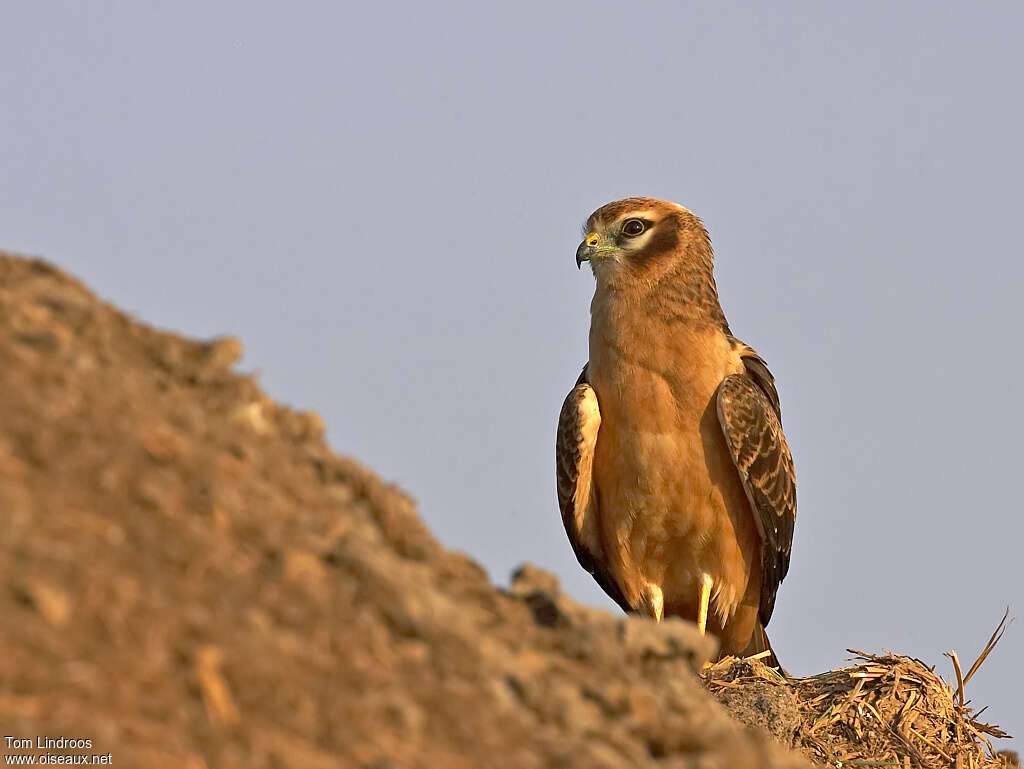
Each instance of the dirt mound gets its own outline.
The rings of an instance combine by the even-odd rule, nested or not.
[[[208,769],[279,767],[564,767],[803,766],[803,760],[732,720],[701,688],[691,670],[712,651],[687,623],[669,622],[662,626],[580,607],[561,594],[552,576],[527,567],[507,592],[496,590],[476,563],[439,545],[420,522],[411,499],[350,459],[337,457],[323,444],[321,419],[276,405],[251,379],[229,371],[242,346],[232,338],[201,344],[147,328],[99,301],[77,282],[44,263],[0,257],[0,755],[107,754],[115,766]]]
[[[963,676],[954,654],[958,685],[955,690],[920,660],[896,654],[873,655],[850,650],[857,658],[852,665],[805,678],[788,678],[754,658],[739,660],[729,656],[701,673],[706,685],[740,722],[769,730],[780,742],[797,747],[822,765],[837,767],[873,766],[999,769],[1020,764],[1015,752],[997,752],[992,740],[1009,736],[997,726],[983,722],[965,697],[964,686],[997,642],[1006,621],[1006,617],[967,676]]]

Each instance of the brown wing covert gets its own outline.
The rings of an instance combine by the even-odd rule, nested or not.
[[[633,611],[614,579],[605,567],[603,550],[597,532],[596,507],[591,488],[591,475],[594,447],[600,420],[595,393],[587,381],[587,370],[585,366],[576,385],[564,401],[559,419],[556,440],[556,475],[558,500],[564,527],[578,561],[618,605],[628,612]]]
[[[778,587],[788,572],[796,512],[796,488],[794,464],[780,422],[773,380],[762,360],[756,357],[757,367],[750,377],[747,373],[731,375],[724,380],[719,389],[717,401],[719,420],[751,506],[762,541],[762,579],[759,618],[766,627],[772,615]],[[767,392],[762,379],[771,387]]]

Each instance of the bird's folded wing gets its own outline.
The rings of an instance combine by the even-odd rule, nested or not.
[[[782,428],[777,408],[777,397],[771,375],[760,358],[756,357],[745,373],[728,376],[720,386],[717,398],[719,420],[733,459],[738,470],[762,541],[762,577],[759,618],[766,627],[773,611],[777,588],[788,572],[796,512],[796,488],[794,464]],[[760,382],[766,377],[768,388]]]
[[[556,464],[557,492],[563,523],[574,552],[579,562],[595,579],[612,599],[627,612],[632,610],[607,568],[598,528],[596,495],[592,494],[592,472],[595,446],[601,419],[595,392],[587,381],[586,366],[576,385],[566,398],[560,414],[556,440]]]

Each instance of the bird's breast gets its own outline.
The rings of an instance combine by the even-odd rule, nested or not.
[[[718,326],[692,324],[658,325],[645,318],[601,317],[595,312],[591,329],[589,374],[602,417],[594,459],[594,481],[600,503],[600,526],[605,549],[627,596],[636,595],[646,582],[664,586],[667,601],[687,600],[701,572],[710,573],[738,599],[746,580],[744,542],[750,539],[750,532],[736,530],[748,505],[719,425],[716,406],[717,390],[724,377],[742,370],[742,363],[729,338]],[[721,572],[722,563],[735,564],[728,574]]]
[[[732,341],[717,325],[707,324],[660,322],[638,310],[632,313],[616,312],[615,307],[599,307],[595,301],[590,337],[589,376],[598,396],[603,420],[618,413],[636,427],[662,431],[681,421],[692,427],[716,392],[724,377],[743,370],[742,362]]]

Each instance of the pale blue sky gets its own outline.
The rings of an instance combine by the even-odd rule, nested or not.
[[[486,3],[372,4],[300,3],[7,2],[0,5],[0,248],[46,256],[145,321],[197,336],[239,335],[248,349],[241,368],[257,371],[272,396],[325,416],[332,445],[409,489],[440,539],[480,559],[499,583],[523,560],[549,567],[581,601],[611,606],[573,559],[554,504],[553,443],[558,408],[585,360],[592,278],[572,261],[582,219],[601,203],[631,194],[678,200],[703,218],[716,246],[718,284],[733,331],[764,354],[776,375],[798,473],[799,507],[793,562],[769,630],[781,658],[794,673],[809,674],[843,663],[846,647],[910,653],[949,673],[948,648],[972,660],[1007,604],[1022,610],[1021,397],[1022,236],[1024,5],[1006,3],[528,3],[500,8]],[[1024,731],[1024,629],[1018,623],[968,689],[1011,732]]]

